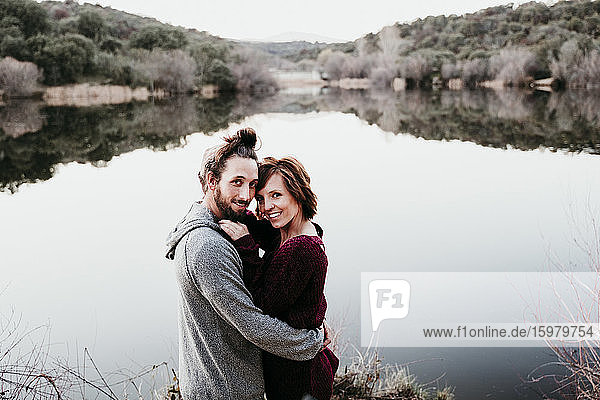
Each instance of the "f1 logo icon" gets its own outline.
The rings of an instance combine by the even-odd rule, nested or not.
[[[410,295],[410,285],[408,281],[404,280],[374,280],[369,283],[369,295],[371,316],[372,328],[373,332],[377,331],[381,322],[386,319],[400,319],[404,318],[408,315]]]

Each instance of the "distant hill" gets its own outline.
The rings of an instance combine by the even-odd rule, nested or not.
[[[286,42],[303,41],[311,43],[342,43],[346,41],[316,34],[303,32],[286,32],[280,34],[271,36],[266,38],[262,40],[256,40],[263,42]]]

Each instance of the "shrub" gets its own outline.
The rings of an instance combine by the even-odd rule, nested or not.
[[[196,68],[196,64],[193,58],[189,55],[181,50],[168,51],[156,50],[150,51],[139,51],[134,54],[135,60],[133,66],[135,79],[146,83],[152,90],[159,88],[171,93],[185,93],[193,90],[194,80]]]
[[[278,87],[277,82],[264,63],[260,61],[261,55],[257,51],[246,49],[239,49],[235,56],[237,62],[231,66],[231,70],[237,82],[236,87],[239,91],[247,92],[268,93],[276,91]]]
[[[114,38],[110,37],[102,41],[100,45],[100,49],[108,52],[115,53],[122,48],[122,42]]]
[[[95,46],[91,40],[83,36],[75,34],[68,34],[60,37],[49,37],[42,35],[35,36],[27,40],[27,45],[31,49],[32,59],[39,67],[43,68],[45,78],[44,83],[51,85],[57,85],[74,82],[85,73],[92,72],[96,50]]]
[[[387,68],[381,66],[377,66],[371,70],[369,75],[370,81],[371,86],[383,88],[384,87],[390,87],[393,80],[396,76],[394,73]]]
[[[456,78],[460,78],[462,73],[462,65],[460,64],[448,63],[444,63],[442,66],[441,71],[441,75],[444,80],[454,79]]]
[[[496,79],[501,81],[510,86],[514,86],[523,85],[526,81],[527,77],[533,76],[537,70],[536,59],[534,54],[527,50],[516,48],[508,48],[500,51],[499,54],[491,57],[489,66],[490,72]]]
[[[466,61],[463,65],[461,77],[467,87],[474,87],[476,83],[488,79],[488,60],[486,59],[477,58],[475,59]]]
[[[182,93],[189,92],[193,90],[196,67],[195,60],[188,54],[181,50],[176,50],[168,52],[152,52],[152,61],[158,65],[158,77],[156,86],[165,90],[171,93]]]
[[[95,72],[109,79],[111,83],[118,85],[126,85],[134,87],[139,86],[145,86],[147,83],[142,74],[140,74],[134,69],[132,60],[128,58],[110,53],[104,52],[99,52],[95,58]]]
[[[37,86],[37,82],[42,78],[42,74],[35,64],[28,62],[21,62],[10,57],[6,57],[0,61],[0,88],[8,97],[19,96],[29,96],[34,92]]]
[[[418,84],[423,82],[427,77],[429,77],[432,71],[431,66],[427,59],[421,54],[416,54],[416,55],[408,57],[403,61],[401,65],[400,70],[402,77],[413,80]]]
[[[62,4],[60,4],[53,6],[50,10],[50,15],[53,19],[58,20],[59,20],[70,17],[71,15],[68,9]]]
[[[335,80],[340,80],[343,76],[344,68],[344,64],[346,56],[344,53],[337,51],[331,51],[327,52],[323,51],[318,57],[317,62],[322,62],[323,67],[323,71],[327,74],[328,79]]]
[[[179,49],[187,45],[187,40],[183,33],[179,30],[156,25],[148,25],[150,26],[145,26],[131,35],[130,46],[134,48],[142,48],[147,50],[151,50],[155,48],[170,49]]]

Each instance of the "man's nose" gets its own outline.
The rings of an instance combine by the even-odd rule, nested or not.
[[[240,188],[239,197],[241,199],[247,201],[249,201],[251,196],[250,192],[251,190],[249,186],[250,185],[244,185]]]

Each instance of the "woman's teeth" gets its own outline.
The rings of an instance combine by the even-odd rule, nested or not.
[[[277,218],[281,213],[282,212],[278,212],[274,213],[268,214],[268,217],[271,218]]]

